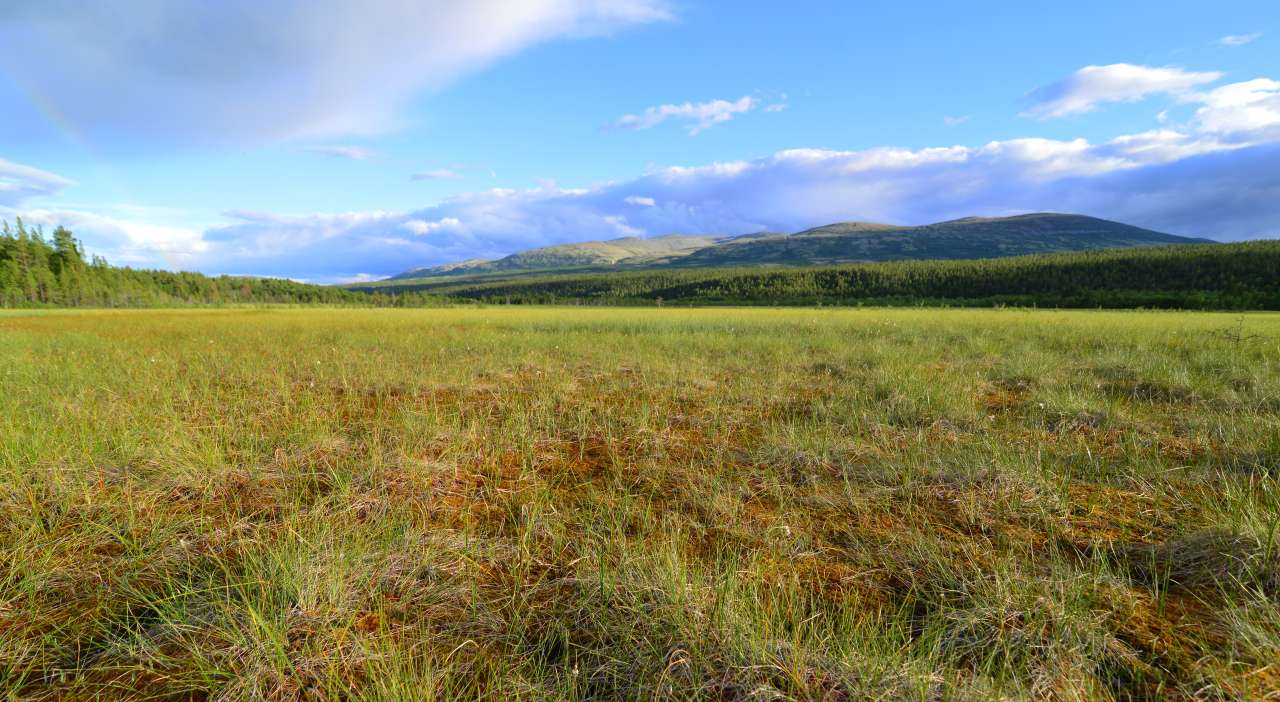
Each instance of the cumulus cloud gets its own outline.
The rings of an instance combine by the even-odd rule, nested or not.
[[[367,147],[336,145],[307,146],[303,150],[313,153],[337,158],[341,158],[351,160],[367,160],[371,159],[377,155],[376,151]]]
[[[1225,85],[1205,93],[1197,93],[1186,97],[1185,101],[1201,104],[1195,114],[1196,125],[1202,131],[1244,141],[1280,138],[1280,81],[1268,79],[1257,79]]]
[[[734,101],[718,99],[701,103],[666,104],[646,109],[643,113],[625,115],[612,123],[615,128],[635,130],[649,129],[672,119],[692,122],[686,129],[692,137],[713,126],[729,121],[736,115],[756,109],[760,104],[759,100],[750,96],[745,96]]]
[[[527,47],[550,40],[603,34],[670,16],[664,0],[311,0],[307,2],[128,0],[106,3],[75,0],[8,0],[0,5],[0,63],[17,83],[35,93],[83,132],[141,134],[153,141],[166,136],[220,142],[381,133],[398,124],[401,107],[414,95],[437,88]]]
[[[1132,102],[1157,94],[1182,95],[1198,86],[1213,82],[1221,78],[1220,72],[1191,72],[1175,67],[1154,67],[1122,63],[1101,66],[1086,66],[1064,80],[1039,88],[1028,95],[1030,106],[1021,115],[1038,119],[1048,119],[1089,112],[1101,104],[1111,102]]]
[[[403,223],[401,227],[417,235],[427,235],[435,232],[450,231],[459,231],[463,228],[460,220],[454,217],[445,217],[436,221],[426,221],[418,219],[411,219]]]
[[[457,179],[463,176],[456,171],[451,169],[436,169],[417,172],[409,177],[413,180],[430,180],[453,179]]]
[[[59,194],[63,189],[76,185],[75,181],[29,166],[16,163],[0,158],[0,206],[14,206],[31,197]]]
[[[1237,47],[1246,45],[1256,40],[1262,36],[1262,32],[1254,32],[1254,33],[1235,35],[1229,35],[1219,38],[1215,43],[1221,46],[1230,47]]]
[[[1226,239],[1280,235],[1280,170],[1273,167],[1280,155],[1280,141],[1245,144],[1164,129],[1093,143],[1086,140],[1016,139],[979,145],[920,149],[881,148],[858,151],[793,149],[755,160],[661,169],[633,179],[581,190],[546,185],[525,190],[496,189],[451,197],[436,205],[411,212],[327,214],[296,218],[237,212],[240,222],[205,233],[210,248],[199,264],[205,270],[235,270],[333,281],[361,272],[387,276],[414,267],[480,257],[491,258],[531,247],[576,241],[679,232],[735,234],[765,229],[790,231],[847,219],[915,224],[973,215],[1002,215],[1045,210],[1082,212],[1176,233]]]
[[[174,244],[204,244],[184,265],[212,272],[231,271],[337,282],[361,272],[385,276],[415,267],[479,257],[490,258],[536,246],[585,240],[679,232],[737,234],[765,229],[790,231],[848,219],[914,224],[972,215],[1000,215],[1042,210],[1081,212],[1177,233],[1226,239],[1280,235],[1280,168],[1280,142],[1240,146],[1169,131],[1156,131],[1095,144],[1082,140],[1008,140],[972,147],[846,151],[803,149],[783,151],[758,160],[661,169],[635,179],[576,190],[546,187],[466,193],[416,211],[324,214],[296,217],[244,212],[227,213],[234,222],[175,240]],[[81,233],[101,223],[73,220],[67,224]],[[633,206],[627,198],[654,200],[654,206]]]
[[[359,272],[385,273],[409,261],[466,251],[466,244],[446,245],[418,243],[419,237],[400,227],[412,217],[402,213],[370,212],[327,213],[302,216],[282,216],[269,213],[233,211],[224,214],[231,222],[206,229],[202,235],[210,248],[195,267],[200,270],[278,276],[326,282],[336,281]]]
[[[201,228],[159,223],[153,217],[141,218],[110,216],[99,213],[70,209],[24,209],[11,212],[22,217],[28,224],[49,229],[59,226],[70,228],[83,241],[89,253],[103,256],[116,265],[186,269],[199,265],[203,255],[210,251],[211,245]],[[4,208],[0,208],[0,220],[9,216]]]
[[[346,280],[357,274],[388,275],[415,267],[479,257],[492,258],[531,247],[585,240],[681,232],[732,234],[764,230],[792,231],[846,219],[915,224],[973,215],[1003,215],[1042,210],[1080,212],[1176,233],[1224,240],[1280,235],[1280,84],[1261,78],[1178,94],[1177,100],[1194,110],[1184,123],[1168,119],[1157,128],[1104,140],[1029,138],[998,140],[983,144],[911,149],[886,147],[860,150],[787,149],[762,158],[656,169],[632,179],[568,189],[548,180],[526,190],[498,189],[460,194],[424,208],[402,212],[354,212],[293,216],[241,211],[225,212],[227,223],[211,228],[172,227],[150,230],[134,226],[137,221],[94,217],[82,213],[39,212],[40,222],[67,224],[91,241],[105,241],[129,256],[157,250],[181,258],[182,266],[213,272],[231,271],[329,281]]]

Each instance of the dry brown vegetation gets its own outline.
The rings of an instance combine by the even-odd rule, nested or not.
[[[1238,322],[1224,315],[997,311],[277,310],[0,314],[0,687],[14,699],[366,700],[467,699],[941,700],[946,699],[1260,699],[1280,696],[1280,494],[1280,317],[1247,316],[1248,344],[1213,334]]]

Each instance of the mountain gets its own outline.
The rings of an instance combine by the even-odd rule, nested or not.
[[[839,223],[807,230],[792,235],[741,241],[728,241],[693,252],[678,262],[682,266],[712,267],[772,264],[791,266],[899,260],[989,258],[1053,252],[1210,242],[1152,231],[1129,225],[1086,216],[1045,213],[997,218],[972,217],[919,226],[899,226],[865,223]]]
[[[642,269],[602,272],[581,270],[553,275],[499,274],[363,284],[358,290],[396,295],[413,293],[456,301],[501,304],[683,305],[859,305],[1022,306],[1090,308],[1280,309],[1280,240],[1197,246],[1134,247],[969,260],[912,260],[813,267],[705,267]]]
[[[668,235],[649,238],[629,237],[603,241],[593,241],[536,248],[493,260],[476,259],[433,267],[414,269],[392,277],[396,280],[455,275],[623,265],[634,266],[662,263],[669,259],[682,256],[733,239],[724,237],[706,236]]]
[[[907,226],[866,222],[837,223],[789,234],[766,232],[729,237],[672,235],[644,239],[636,237],[536,248],[491,261],[473,261],[412,270],[390,279],[400,280],[487,273],[552,272],[573,269],[629,268],[636,269],[743,266],[806,266],[899,260],[990,258],[1045,253],[1178,244],[1213,243],[1208,240],[1177,236],[1088,216],[1051,213],[1039,213],[1005,217],[972,217],[918,226]]]

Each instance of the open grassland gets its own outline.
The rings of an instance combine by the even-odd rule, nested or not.
[[[641,700],[1260,699],[1280,692],[1280,315],[922,310],[503,310],[246,310],[0,313],[0,688],[12,699],[410,700],[415,699]]]

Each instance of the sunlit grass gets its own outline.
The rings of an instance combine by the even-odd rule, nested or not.
[[[1280,687],[1280,315],[1032,311],[484,309],[423,310],[249,310],[0,313],[0,688],[18,699],[408,700],[413,699],[1097,699],[1262,698]]]

